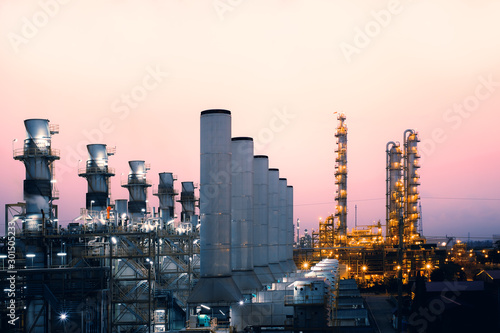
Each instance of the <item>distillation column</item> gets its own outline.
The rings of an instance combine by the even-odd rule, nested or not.
[[[420,237],[424,235],[418,235],[419,209],[418,207],[420,198],[418,188],[420,184],[420,177],[418,171],[420,167],[419,162],[420,156],[417,147],[419,141],[418,133],[413,130],[406,130],[404,133],[404,168],[405,202],[405,238],[411,242],[415,241]]]
[[[108,151],[106,144],[89,144],[87,147],[89,158],[86,163],[86,167],[78,171],[78,175],[81,177],[86,178],[88,185],[86,196],[86,208],[92,218],[96,217],[100,218],[101,213],[106,211],[110,203],[109,199],[110,177],[114,176],[115,174],[113,169],[108,167],[108,156],[113,155],[113,151]]]
[[[345,123],[346,118],[344,114],[339,114],[337,118],[339,122],[335,135],[337,139],[337,147],[335,151],[337,155],[336,157],[335,174],[335,183],[337,187],[335,200],[337,201],[335,216],[338,218],[338,234],[340,235],[341,243],[345,244],[346,240],[347,218],[347,127]]]
[[[162,229],[166,229],[169,222],[174,219],[174,206],[176,193],[174,189],[174,183],[175,179],[172,173],[168,172],[159,173],[159,184],[157,190],[153,195],[157,196],[159,200],[159,210],[160,218],[162,221]]]
[[[402,178],[403,167],[401,162],[402,158],[402,152],[399,143],[391,142],[387,143],[386,150],[386,238],[390,244],[398,244],[398,235],[399,231],[398,226],[400,214],[401,202],[404,197],[403,183]]]
[[[134,226],[139,222],[144,222],[147,213],[147,188],[152,186],[150,182],[146,178],[146,174],[149,169],[150,168],[146,166],[145,161],[139,160],[132,161],[129,161],[130,171],[127,182],[121,185],[129,191],[128,211],[132,222]]]
[[[40,231],[44,228],[43,221],[47,221],[45,227],[49,227],[56,228],[56,224],[52,224],[52,220],[57,218],[57,216],[52,216],[52,201],[56,199],[53,176],[54,172],[53,162],[60,159],[58,150],[52,149],[51,144],[51,135],[58,133],[56,126],[49,126],[49,120],[45,119],[28,119],[24,121],[26,130],[26,137],[23,148],[14,150],[14,159],[24,162],[26,170],[26,177],[24,181],[24,199],[26,203],[26,215],[23,226],[23,231],[34,232]]]

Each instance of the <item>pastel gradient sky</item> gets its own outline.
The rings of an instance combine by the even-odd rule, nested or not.
[[[348,135],[348,227],[354,227],[354,204],[358,205],[358,225],[385,218],[385,146],[388,141],[401,141],[405,129],[416,128],[422,140],[421,194],[425,234],[485,237],[500,233],[500,35],[500,2],[491,0],[396,1],[264,0],[241,1],[157,0],[76,0],[0,1],[0,6],[0,108],[2,116],[0,135],[1,214],[5,204],[22,201],[23,164],[12,159],[12,139],[17,138],[18,149],[24,136],[24,118],[47,118],[60,126],[60,134],[53,138],[53,147],[61,150],[61,161],[57,163],[60,215],[62,225],[77,217],[85,202],[86,180],[77,176],[77,159],[88,159],[83,147],[90,141],[117,147],[117,154],[109,159],[117,174],[112,180],[112,199],[128,198],[128,192],[119,186],[121,173],[128,174],[128,160],[142,159],[151,164],[149,178],[157,185],[159,172],[172,172],[178,176],[177,189],[182,181],[199,182],[199,111],[215,107],[232,110],[233,136],[254,136],[257,154],[269,154],[271,167],[277,167],[295,190],[295,218],[301,218],[302,228],[317,229],[317,219],[334,211],[334,133],[337,122],[333,112],[340,111],[347,115]],[[135,91],[139,99],[127,106],[120,99]],[[157,70],[157,81],[146,78]],[[157,198],[150,195],[150,203],[157,206]],[[149,90],[140,90],[145,81]]]

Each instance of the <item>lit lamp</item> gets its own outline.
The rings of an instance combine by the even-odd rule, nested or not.
[[[4,259],[8,258],[7,257],[7,255],[3,254],[1,254],[0,257],[2,260],[2,270],[4,270]]]
[[[33,254],[26,254],[27,259],[28,258],[31,258],[32,264],[32,268],[34,264],[33,263],[34,258],[33,260],[33,258],[37,255]]]

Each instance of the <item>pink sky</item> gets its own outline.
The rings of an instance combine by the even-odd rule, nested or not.
[[[301,218],[302,228],[317,229],[317,219],[333,212],[334,182],[335,110],[346,113],[348,129],[348,227],[354,227],[354,205],[358,204],[358,225],[385,219],[385,146],[388,141],[401,141],[404,129],[415,128],[422,140],[421,192],[425,234],[485,237],[500,233],[500,149],[498,136],[500,96],[500,2],[494,1],[310,1],[147,0],[125,1],[42,0],[38,1],[0,1],[0,108],[2,115],[0,138],[1,205],[22,201],[23,164],[12,159],[12,140],[17,137],[16,147],[20,148],[24,134],[24,118],[47,118],[60,126],[60,134],[53,138],[53,147],[61,150],[61,161],[57,163],[60,216],[63,225],[77,217],[85,202],[86,182],[77,176],[77,159],[87,160],[87,155],[77,153],[89,141],[87,133],[94,134],[90,141],[117,147],[117,154],[109,159],[118,174],[112,180],[112,199],[128,198],[128,192],[119,186],[120,173],[128,174],[127,160],[142,159],[151,164],[149,178],[157,185],[159,172],[172,172],[178,176],[177,189],[182,181],[199,181],[199,113],[212,107],[232,110],[233,136],[253,136],[258,147],[254,153],[270,155],[270,167],[277,167],[295,190],[295,218]],[[122,95],[134,93],[141,100],[128,106],[120,101]],[[469,110],[457,112],[452,108],[464,102]],[[157,81],[147,78],[152,71],[157,71]],[[156,206],[157,198],[150,195],[149,202]],[[276,118],[278,114],[287,114],[285,121]]]

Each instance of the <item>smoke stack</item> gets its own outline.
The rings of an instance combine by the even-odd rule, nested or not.
[[[24,199],[26,203],[26,214],[24,226],[24,230],[33,232],[42,230],[43,220],[47,220],[58,217],[52,216],[52,201],[58,198],[54,190],[53,170],[53,162],[60,159],[59,155],[59,151],[51,148],[51,135],[58,133],[56,126],[49,126],[49,120],[45,119],[28,119],[24,121],[26,130],[26,137],[23,148],[14,151],[14,159],[21,161],[25,164],[26,172],[26,177],[24,181]]]
[[[174,219],[174,206],[176,193],[174,189],[174,183],[175,179],[172,173],[164,172],[159,174],[159,184],[157,190],[153,195],[157,196],[159,200],[159,209],[160,217],[162,221],[162,229],[166,228],[168,222]]]
[[[272,168],[268,170],[268,241],[269,239],[268,247],[269,267],[276,281],[279,279],[285,274],[279,263],[279,239],[278,241],[279,233],[279,169]]]
[[[194,193],[195,187],[193,182],[182,182],[182,186],[181,197],[179,201],[182,205],[181,220],[183,222],[191,222],[195,227],[198,221],[193,219],[195,211],[195,205],[197,200]]]
[[[268,251],[268,233],[269,229],[268,220],[268,174],[269,164],[268,157],[263,155],[256,155],[254,158],[254,224],[253,232],[254,238],[253,246],[254,258],[254,270],[262,285],[268,285],[274,282],[274,278],[269,268]]]
[[[288,185],[287,188],[287,241],[288,239],[287,246],[287,259],[288,265],[292,272],[295,272],[297,269],[293,259],[293,253],[294,235],[293,212],[293,186]],[[297,225],[299,222],[297,219]],[[298,225],[297,230],[298,232]],[[297,237],[298,239],[298,234]]]
[[[108,151],[105,144],[88,144],[87,149],[89,154],[89,158],[86,163],[86,167],[78,171],[78,175],[81,177],[86,178],[88,186],[86,197],[86,209],[91,210],[90,213],[93,216],[95,212],[99,216],[101,212],[105,211],[109,205],[109,183],[110,177],[114,176],[115,174],[113,169],[108,167],[108,156],[114,154]]]
[[[288,234],[287,233],[287,178],[279,178],[279,205],[278,209],[279,213],[279,222],[278,230],[279,228],[278,241],[278,257],[280,265],[282,269],[286,274],[292,271],[292,268],[288,266],[287,257],[287,251],[286,247]]]
[[[129,192],[129,196],[128,209],[132,223],[136,223],[140,221],[143,221],[147,213],[147,188],[151,187],[151,183],[146,179],[146,174],[149,168],[145,163],[145,161],[139,160],[135,160],[133,161],[129,161],[130,171],[127,182],[121,186],[127,188]]]
[[[233,278],[240,290],[246,294],[261,288],[261,284],[254,272],[253,251],[253,176],[253,139],[246,137],[232,138],[231,146],[232,150],[231,180],[232,184],[232,192],[231,213],[232,217],[231,228],[231,258]]]
[[[231,112],[226,110],[208,110],[201,112],[200,125],[200,215],[201,222],[200,229],[201,248],[200,253],[200,278],[188,300],[192,304],[219,304],[227,305],[240,301],[242,296],[232,277],[231,262]]]

